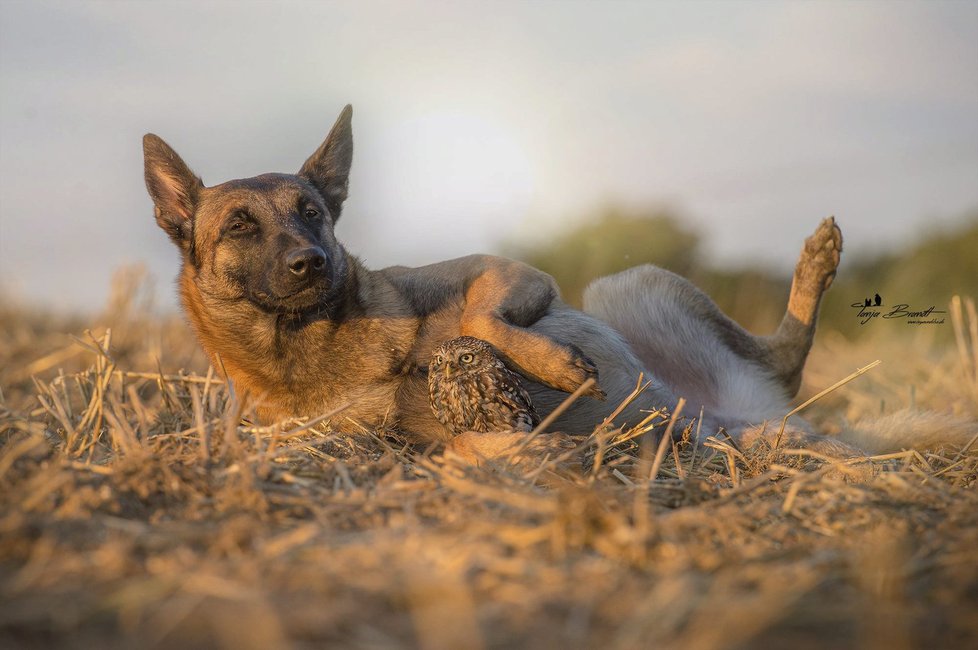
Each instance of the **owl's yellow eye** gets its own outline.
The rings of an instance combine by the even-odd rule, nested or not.
[[[466,353],[459,356],[459,361],[464,364],[468,364],[474,362],[474,355],[470,353]]]
[[[436,364],[441,364],[443,361],[443,359],[441,355],[436,355],[434,360]]]

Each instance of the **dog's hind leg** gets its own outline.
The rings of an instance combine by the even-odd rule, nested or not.
[[[835,277],[842,249],[842,235],[833,217],[829,217],[821,222],[815,232],[806,240],[794,273],[787,310],[775,334],[764,339],[768,350],[768,362],[777,377],[784,385],[789,395],[794,396],[800,388],[802,371],[813,341],[821,298]]]
[[[773,337],[754,336],[723,314],[710,298],[686,279],[652,265],[643,265],[593,282],[584,293],[585,311],[612,325],[626,339],[643,364],[677,394],[687,398],[694,409],[700,406],[724,419],[756,422],[783,414],[789,398],[797,392],[805,360],[811,346],[820,298],[833,279],[841,250],[841,234],[832,219],[826,219],[806,242],[795,272],[787,313]]]

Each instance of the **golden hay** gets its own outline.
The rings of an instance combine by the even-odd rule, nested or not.
[[[560,647],[964,647],[978,644],[978,445],[846,461],[760,443],[744,450],[721,438],[696,448],[692,430],[680,444],[653,445],[644,431],[669,417],[655,412],[642,427],[623,432],[608,422],[588,438],[544,437],[476,467],[438,449],[413,449],[389,432],[355,430],[327,434],[299,421],[267,428],[246,425],[223,383],[207,370],[183,323],[134,308],[131,292],[96,320],[104,327],[84,336],[77,321],[52,321],[16,308],[0,313],[0,378],[5,400],[0,407],[0,647],[42,647],[427,648]],[[978,403],[967,333],[961,352],[916,341],[909,356],[906,341],[893,336],[855,346],[830,333],[822,337],[810,361],[805,395],[812,395],[876,357],[885,365],[823,398],[803,412],[824,432],[860,419],[886,417],[888,426],[912,426],[919,409],[937,409],[958,423],[975,422]]]

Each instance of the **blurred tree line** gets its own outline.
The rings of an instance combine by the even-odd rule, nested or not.
[[[972,214],[966,220],[920,233],[914,241],[895,251],[857,256],[845,253],[837,281],[828,294],[822,309],[824,321],[850,336],[871,334],[879,329],[860,325],[854,314],[853,304],[877,293],[882,297],[883,312],[899,304],[908,304],[910,310],[921,311],[933,306],[939,310],[947,310],[953,294],[978,298],[978,214]],[[944,314],[946,323],[936,328],[941,337],[951,337],[953,333],[948,314]]]
[[[648,262],[687,277],[713,298],[724,312],[755,333],[771,333],[782,317],[790,287],[790,272],[779,273],[760,266],[717,268],[702,253],[703,236],[684,223],[676,214],[665,211],[629,212],[611,207],[581,225],[545,243],[532,246],[510,245],[503,253],[538,267],[555,277],[567,302],[580,308],[582,292],[592,279]],[[978,214],[950,229],[926,234],[902,250],[856,257],[847,249],[838,276],[821,310],[822,326],[836,329],[853,338],[877,329],[860,325],[851,304],[880,293],[884,306],[905,303],[922,310],[933,305],[944,310],[953,294],[978,296]],[[940,334],[951,336],[950,319]]]

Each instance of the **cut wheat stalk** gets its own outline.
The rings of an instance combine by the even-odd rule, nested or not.
[[[779,447],[789,418],[839,388],[879,365],[883,361],[878,359],[871,363],[858,369],[846,377],[818,393],[787,413],[782,420],[776,439],[774,447],[776,450]]]
[[[510,465],[514,464],[519,456],[532,442],[537,436],[548,428],[555,421],[579,398],[593,386],[597,383],[594,378],[588,378],[572,393],[537,425],[513,451],[508,454],[508,462]]]
[[[668,424],[659,442],[655,456],[648,474],[648,481],[654,481],[658,473],[665,455],[665,451],[667,447],[672,441],[674,427],[686,403],[684,397],[679,399],[672,413]]]
[[[963,301],[960,296],[954,295],[950,303],[951,319],[956,342],[961,370],[966,385],[970,387],[970,392],[976,403],[978,403],[978,316],[973,299],[969,298]]]

